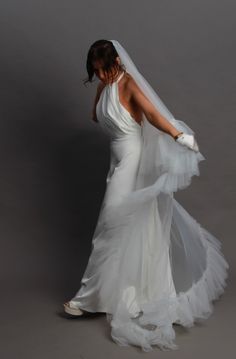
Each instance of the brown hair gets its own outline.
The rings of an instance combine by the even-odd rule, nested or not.
[[[112,42],[108,40],[104,40],[102,39],[94,42],[90,47],[87,56],[86,67],[88,75],[87,79],[84,80],[84,85],[88,82],[92,83],[93,82],[93,78],[95,71],[94,66],[94,62],[98,61],[102,61],[104,71],[111,74],[112,77],[112,73],[111,69],[116,66],[117,70],[124,70],[125,72],[125,66],[122,64],[118,64],[115,58],[119,56]]]

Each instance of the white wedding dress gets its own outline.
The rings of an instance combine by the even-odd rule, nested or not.
[[[203,155],[177,143],[171,136],[159,130],[148,122],[144,115],[142,125],[138,124],[119,100],[118,82],[123,77],[124,71],[116,81],[104,87],[96,108],[97,117],[101,128],[110,136],[110,168],[106,180],[107,186],[92,241],[92,251],[78,291],[72,299],[72,303],[89,312],[105,312],[111,327],[111,336],[116,343],[123,346],[132,345],[140,346],[144,351],[153,350],[153,345],[158,345],[161,350],[177,349],[173,322],[190,328],[196,321],[208,318],[213,311],[212,301],[218,298],[224,291],[229,266],[221,251],[221,242],[199,224],[173,197],[173,192],[187,187],[190,183],[192,175],[199,175],[198,163],[205,159]],[[175,126],[186,133],[194,133],[183,121],[176,120]]]

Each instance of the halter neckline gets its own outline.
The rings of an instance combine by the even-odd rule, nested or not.
[[[120,77],[116,78],[118,79],[113,82],[119,82],[120,80],[123,76],[125,72],[124,70],[119,76]]]
[[[108,84],[104,86],[104,88],[109,87],[110,87],[114,84],[118,83],[125,73],[125,71],[123,71],[118,77],[118,78],[111,83]]]

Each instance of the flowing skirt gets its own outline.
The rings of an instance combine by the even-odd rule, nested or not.
[[[116,343],[123,346],[136,345],[147,351],[151,351],[154,344],[163,350],[177,349],[173,322],[190,328],[196,321],[208,318],[213,311],[212,301],[218,298],[225,290],[228,265],[221,251],[221,242],[204,228],[174,199],[173,192],[189,185],[193,175],[199,175],[198,163],[206,158],[176,144],[167,134],[154,132],[146,122],[143,131],[150,131],[148,137],[142,137],[138,132],[112,139],[110,143],[111,155],[106,190],[92,240],[92,250],[82,279],[80,288],[72,300],[82,309],[92,312],[104,312],[111,327],[111,336]],[[178,120],[176,127],[186,132],[191,133],[186,124]],[[150,139],[146,144],[143,138]]]

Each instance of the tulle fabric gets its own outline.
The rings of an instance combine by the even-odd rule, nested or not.
[[[198,223],[174,198],[173,192],[189,187],[193,176],[199,176],[199,163],[206,158],[199,152],[195,152],[175,142],[170,136],[151,125],[144,116],[142,126],[137,123],[119,101],[118,85],[119,80],[104,88],[97,105],[97,115],[101,128],[110,136],[110,166],[106,181],[106,189],[92,240],[92,250],[81,283],[81,287],[72,300],[82,309],[92,312],[105,312],[107,320],[111,327],[111,336],[116,343],[122,346],[137,345],[144,351],[152,351],[155,344],[162,350],[176,350],[174,322],[189,328],[197,321],[208,318],[213,311],[212,301],[218,298],[225,290],[228,264],[221,250],[221,242]],[[171,121],[178,129],[188,133],[194,133],[185,123],[172,117]]]
[[[135,211],[139,204],[146,202],[158,196],[161,192],[169,194],[188,187],[190,185],[192,176],[200,176],[199,163],[206,158],[199,152],[195,152],[175,142],[171,136],[159,130],[149,123],[149,122],[143,114],[142,131],[142,150],[140,156],[139,168],[137,172],[135,190],[124,194],[120,196],[118,201],[114,202],[107,206],[107,220],[112,226],[112,215],[117,222],[117,212],[121,217],[121,213],[125,216],[130,213]],[[180,120],[172,119],[173,125],[180,131],[190,134],[194,134],[194,132],[187,124]],[[119,141],[117,141],[116,148],[119,144]],[[119,146],[124,146],[121,142]]]
[[[208,318],[213,311],[212,301],[218,298],[224,291],[226,283],[228,264],[220,250],[221,242],[198,223],[173,197],[173,192],[188,187],[193,176],[200,174],[198,163],[206,159],[200,152],[196,153],[176,143],[167,135],[152,129],[146,121],[142,128],[143,147],[141,152],[135,187],[133,191],[121,195],[115,203],[107,201],[103,211],[103,225],[108,234],[110,251],[107,252],[107,241],[99,250],[107,253],[107,258],[112,259],[113,272],[109,272],[103,287],[107,287],[105,297],[107,298],[111,284],[108,278],[117,278],[112,293],[107,319],[111,326],[111,336],[116,343],[122,346],[135,345],[141,347],[143,351],[152,351],[155,344],[162,350],[175,350],[179,348],[175,341],[175,334],[173,322],[190,328],[196,321]],[[188,133],[192,133],[188,126],[181,121],[176,121],[176,127]]]
[[[213,313],[213,306],[212,301],[217,299],[225,290],[228,265],[221,252],[221,244],[218,239],[201,226],[194,218],[190,216],[180,204],[174,199],[162,194],[159,200],[167,212],[158,212],[156,208],[158,201],[153,201],[152,206],[142,207],[138,216],[133,217],[132,229],[126,231],[127,237],[123,238],[123,245],[116,254],[118,261],[122,259],[122,264],[116,267],[119,273],[112,299],[112,310],[107,315],[107,319],[112,328],[111,335],[116,343],[123,346],[133,345],[140,346],[144,352],[153,350],[153,345],[157,345],[162,350],[174,350],[179,348],[175,341],[175,334],[173,323],[179,324],[185,327],[192,327],[195,322],[208,318]],[[152,241],[161,235],[166,241]],[[157,215],[153,218],[153,207]],[[138,289],[136,283],[140,283]],[[124,242],[128,239],[129,243]],[[171,222],[170,232],[169,226]]]

